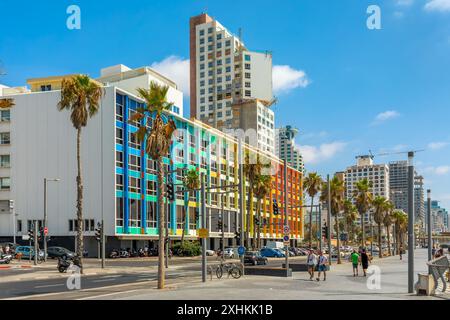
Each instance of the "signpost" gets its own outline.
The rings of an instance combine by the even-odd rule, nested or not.
[[[245,247],[241,246],[238,248],[238,252],[239,256],[241,256],[245,254]]]
[[[199,238],[203,239],[207,239],[209,235],[209,230],[205,228],[202,228],[198,230],[198,232]]]

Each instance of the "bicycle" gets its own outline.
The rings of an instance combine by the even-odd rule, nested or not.
[[[223,277],[224,271],[225,271],[229,278],[230,274],[234,279],[239,279],[242,275],[242,267],[234,263],[228,263],[224,264],[223,261],[221,264],[217,266],[216,271],[216,275],[219,280]]]

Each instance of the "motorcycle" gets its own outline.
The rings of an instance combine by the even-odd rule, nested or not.
[[[121,258],[129,258],[130,256],[129,252],[123,249],[121,249],[119,256]]]
[[[138,248],[138,256],[141,257],[145,257],[145,253],[144,249],[140,248],[139,250]]]
[[[10,254],[5,254],[0,256],[0,264],[9,264],[13,258],[14,257]]]
[[[74,265],[80,268],[81,268],[80,260],[77,255],[71,259],[69,258],[65,258],[59,257],[58,259],[58,263],[57,268],[60,273],[63,273],[67,271],[70,267]]]
[[[119,258],[120,255],[118,250],[114,249],[113,249],[110,254],[109,257],[112,259]]]

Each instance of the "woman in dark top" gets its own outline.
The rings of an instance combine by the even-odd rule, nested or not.
[[[366,271],[368,268],[369,262],[369,258],[367,254],[365,249],[363,249],[361,253],[361,263],[364,274],[365,277],[366,275]]]

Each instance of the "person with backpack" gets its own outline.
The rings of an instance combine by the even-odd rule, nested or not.
[[[363,269],[364,277],[366,277],[366,271],[367,271],[370,260],[368,255],[366,251],[366,249],[362,249],[360,258],[362,269]]]

